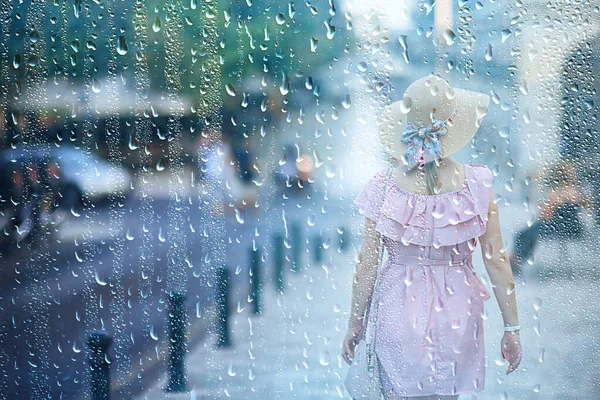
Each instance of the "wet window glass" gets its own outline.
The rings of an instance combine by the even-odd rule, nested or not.
[[[488,399],[532,398],[600,399],[595,365],[599,356],[596,301],[600,223],[600,142],[598,134],[600,25],[598,4],[584,1],[437,1],[109,0],[0,1],[0,392],[5,399],[162,399],[367,398]]]

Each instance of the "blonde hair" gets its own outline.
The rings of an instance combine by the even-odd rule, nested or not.
[[[426,189],[428,194],[436,194],[437,179],[438,177],[439,165],[437,161],[427,162],[424,166],[425,172]]]
[[[426,190],[428,194],[437,194],[435,190],[438,178],[439,165],[438,161],[432,161],[426,163],[421,167],[418,165],[413,166],[408,172],[415,171],[421,168],[423,168],[425,173],[425,178]],[[394,157],[388,154],[388,161],[394,165],[399,160]]]
[[[439,165],[437,161],[426,162],[421,168],[419,165],[415,165],[409,172],[418,170],[422,168],[425,173],[425,182],[427,194],[432,195],[437,194],[436,189],[439,169]]]

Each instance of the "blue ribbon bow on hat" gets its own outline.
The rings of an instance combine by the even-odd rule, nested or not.
[[[407,121],[406,127],[401,139],[402,143],[408,144],[404,155],[408,163],[405,167],[406,172],[416,165],[423,165],[430,161],[442,159],[442,153],[440,139],[443,135],[447,134],[447,122],[441,120],[435,119],[423,127],[416,127],[411,121]]]

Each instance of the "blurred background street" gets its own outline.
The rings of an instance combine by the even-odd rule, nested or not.
[[[398,100],[410,82],[433,72],[457,86],[490,94],[492,103],[474,140],[453,158],[460,162],[488,165],[493,172],[504,239],[515,277],[524,351],[522,365],[509,377],[499,349],[503,323],[494,297],[486,303],[485,328],[487,366],[485,390],[464,399],[599,399],[600,315],[595,298],[600,277],[597,260],[600,249],[600,140],[598,133],[600,28],[598,4],[588,1],[390,1],[368,2],[353,0],[312,2],[159,0],[57,1],[0,1],[0,368],[0,399],[180,399],[349,398],[342,384],[347,368],[339,354],[348,319],[352,275],[361,241],[363,219],[351,203],[366,181],[390,162],[381,148],[375,120],[385,105]],[[475,269],[492,292],[479,251],[475,252]]]

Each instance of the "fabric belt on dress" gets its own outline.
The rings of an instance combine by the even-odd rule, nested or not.
[[[471,259],[471,253],[465,257],[464,255],[457,256],[450,259],[432,259],[424,258],[416,256],[404,255],[390,255],[389,259],[395,264],[416,265],[426,265],[431,266],[435,265],[440,266],[459,266],[467,264]]]

